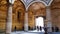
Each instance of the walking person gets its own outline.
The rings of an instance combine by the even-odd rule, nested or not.
[[[42,27],[40,25],[40,31],[42,31]]]
[[[37,31],[39,31],[39,26],[37,26]]]

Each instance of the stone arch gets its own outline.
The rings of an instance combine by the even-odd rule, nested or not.
[[[28,13],[30,9],[32,12],[34,10],[36,12],[37,10],[41,10],[47,7],[42,3],[40,2],[36,2],[32,4],[28,7]],[[45,10],[46,12],[46,9]],[[36,13],[35,13],[35,14],[36,14]]]
[[[24,9],[25,11],[25,6],[23,2],[20,0],[16,0],[14,3],[13,5],[14,5],[13,7],[13,8],[16,7],[16,8],[20,6],[21,8],[19,9]],[[14,4],[16,4],[15,6]],[[19,3],[19,4],[18,5],[18,3]]]
[[[20,29],[23,30],[23,28],[24,24],[23,26],[24,22],[24,16],[26,9],[25,11],[25,6],[21,0],[16,0],[13,5],[13,19],[12,17],[13,23],[12,25],[13,31],[15,26],[16,26],[18,31]]]
[[[41,1],[33,1],[27,6],[26,10],[28,10],[29,6],[36,2],[39,2],[45,5],[46,6],[47,6],[45,2]]]
[[[28,11],[28,21],[29,25],[31,28],[35,26],[35,18],[41,16],[43,17],[47,16],[45,15],[46,11],[45,13],[46,9],[45,11],[46,6],[42,3],[40,2],[36,2],[32,4],[29,6],[29,7],[27,11]],[[35,16],[36,16],[37,17],[35,17]]]

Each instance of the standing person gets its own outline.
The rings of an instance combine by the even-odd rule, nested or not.
[[[42,31],[42,27],[40,25],[40,31]]]
[[[39,26],[37,26],[37,31],[39,31]]]
[[[17,27],[16,29],[16,25],[14,29],[16,32]]]
[[[47,31],[47,26],[48,25],[44,24],[44,29],[45,33],[43,34],[48,34]]]
[[[59,32],[59,29],[56,25],[55,30],[55,32]]]
[[[54,27],[52,27],[52,32],[54,32]]]
[[[47,27],[44,27],[44,28],[45,33],[43,34],[47,34]]]

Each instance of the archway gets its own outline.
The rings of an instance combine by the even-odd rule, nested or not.
[[[44,27],[44,18],[43,17],[39,17],[37,18],[36,19],[36,26],[40,26]]]
[[[12,24],[13,22],[12,27],[13,32],[16,27],[17,32],[18,31],[24,30],[24,18],[25,14],[24,16],[26,9],[25,11],[25,6],[21,0],[16,0],[13,5],[13,9],[12,20]]]
[[[35,19],[36,25],[36,26],[40,27],[39,28],[39,31],[42,32],[44,32],[44,28],[43,30],[44,24],[44,18],[43,17],[39,17]],[[37,27],[35,28],[38,29]],[[41,28],[42,28],[42,29],[41,30]]]
[[[39,16],[43,17],[42,16],[46,17],[46,11],[45,13],[46,9],[45,10],[46,6],[42,3],[40,2],[36,2],[32,4],[31,4],[28,9],[28,24],[30,28],[30,30],[35,29],[36,23],[35,21],[36,17],[41,17]]]

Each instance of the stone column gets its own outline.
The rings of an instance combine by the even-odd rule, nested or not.
[[[49,6],[47,6],[46,9],[46,18],[47,22],[48,32],[52,32],[51,26],[52,28],[51,16],[51,11]]]
[[[7,19],[6,28],[6,34],[10,34],[12,29],[12,6],[10,4],[8,11]]]
[[[24,28],[25,31],[28,31],[28,13],[26,11],[25,15],[25,19]]]

